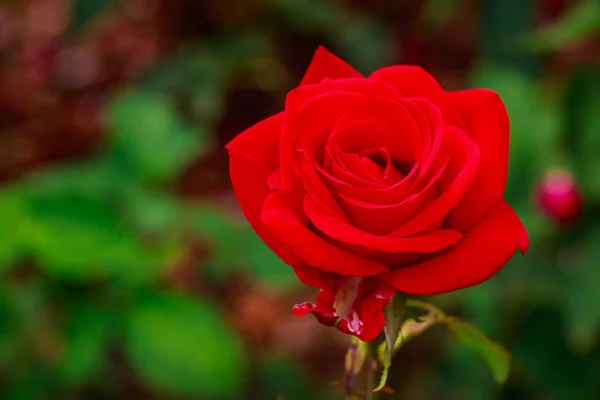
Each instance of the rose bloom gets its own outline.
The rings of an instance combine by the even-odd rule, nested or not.
[[[284,111],[257,123],[228,143],[232,184],[244,214],[257,233],[284,262],[290,265],[303,283],[322,289],[314,303],[295,305],[295,315],[314,314],[319,321],[367,341],[374,339],[386,324],[383,309],[397,291],[415,295],[434,295],[479,284],[494,275],[511,257],[518,247],[524,253],[529,245],[527,232],[516,214],[502,198],[506,183],[509,142],[509,120],[503,103],[495,92],[485,89],[445,92],[433,77],[419,67],[402,65],[385,67],[365,77],[345,62],[323,48],[319,48],[299,86],[287,95]]]

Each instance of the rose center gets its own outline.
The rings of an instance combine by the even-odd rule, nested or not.
[[[377,148],[375,149],[368,149],[358,152],[357,155],[364,170],[372,177],[380,181],[396,181],[402,179],[410,171],[410,167],[392,159],[386,148]]]

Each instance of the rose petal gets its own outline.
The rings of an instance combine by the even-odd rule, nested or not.
[[[297,266],[305,264],[274,237],[272,233],[265,227],[260,219],[260,215],[265,199],[270,191],[267,182],[270,176],[277,167],[278,161],[278,142],[284,115],[280,113],[258,123],[245,131],[232,140],[227,146],[230,154],[230,174],[234,190],[243,213],[253,228],[265,243],[287,264]]]
[[[300,86],[315,84],[320,82],[326,78],[334,79],[347,78],[358,78],[363,76],[345,61],[333,54],[321,45],[316,51],[306,72],[301,81]]]
[[[273,192],[267,196],[261,215],[261,220],[283,244],[289,247],[305,264],[324,271],[336,273],[348,276],[370,276],[389,271],[386,266],[369,260],[358,257],[332,245],[312,232],[308,228],[290,208],[289,204],[281,192]]]
[[[318,84],[299,87],[289,92],[286,98],[285,114],[280,143],[280,159],[282,190],[288,196],[290,204],[298,211],[302,208],[301,204],[304,192],[303,185],[294,168],[294,162],[297,158],[295,137],[298,131],[297,127],[300,111],[305,104],[320,95],[336,92],[348,92],[372,98],[386,98],[398,96],[398,92],[388,84],[362,78],[331,80],[326,79]],[[320,110],[318,114],[326,114],[328,110]]]
[[[509,142],[509,119],[503,103],[499,96],[493,91],[486,89],[473,89],[448,93],[462,115],[466,126],[465,132],[478,146],[481,153],[478,172],[471,188],[448,216],[447,224],[461,230],[465,230],[469,228],[482,218],[501,201],[506,184],[508,164]]]
[[[334,192],[335,197],[338,199],[340,205],[345,211],[349,219],[353,225],[360,229],[375,235],[386,235],[391,232],[396,232],[394,229],[402,226],[424,210],[437,199],[439,195],[438,182],[443,175],[448,162],[447,158],[439,157],[432,169],[432,174],[428,185],[420,191],[410,195],[404,199],[400,198],[398,203],[385,205],[369,203],[359,198],[351,197],[345,194]],[[394,236],[398,237],[407,235],[390,234],[390,236]]]
[[[382,277],[386,281],[404,293],[425,296],[439,294],[476,285],[490,278],[504,265],[509,261],[518,247],[523,254],[529,248],[529,241],[527,233],[518,217],[507,203],[502,201],[498,208],[487,216],[465,234],[463,239],[454,247],[437,257],[421,263],[396,269]]]
[[[325,144],[336,121],[343,115],[351,111],[368,100],[366,96],[354,93],[341,91],[332,91],[315,97],[305,103],[298,111],[295,128],[289,127],[294,132],[287,132],[293,136],[294,143],[298,151],[293,153],[294,161],[294,171],[303,183],[305,189],[329,212],[343,219],[347,218],[334,198],[315,171],[312,160],[318,160],[323,164]]]
[[[360,340],[367,342],[376,338],[382,330],[386,322],[383,310],[389,303],[396,292],[394,288],[376,278],[359,278],[335,277],[327,285],[322,287],[315,303],[305,303],[296,305],[293,311],[296,316],[303,316],[309,313],[313,313],[319,322],[325,325],[333,326],[345,333],[357,336]],[[342,312],[340,303],[345,303]],[[338,315],[341,311],[344,315]]]
[[[402,65],[382,68],[372,73],[368,79],[372,79],[386,82],[397,88],[404,97],[413,98],[423,98],[429,100],[439,108],[445,121],[455,125],[460,128],[464,128],[464,123],[460,115],[446,93],[435,79],[431,75],[421,68],[416,66]]]
[[[391,236],[410,236],[425,231],[433,225],[439,224],[460,200],[471,186],[477,172],[479,157],[479,149],[462,131],[452,126],[447,126],[444,132],[440,153],[448,156],[450,161],[445,173],[440,179],[440,196],[427,207],[423,209],[409,221],[389,234]]]
[[[315,162],[315,166],[324,178],[328,180],[332,179],[343,184],[350,185],[353,187],[372,187],[385,188],[384,184],[378,181],[372,180],[368,180],[367,178],[355,173],[355,168],[351,165],[346,163],[349,161],[344,155],[344,154],[335,143],[327,147],[326,158],[330,158],[330,162],[329,166],[330,172],[321,167]]]
[[[435,252],[450,246],[458,242],[462,236],[461,232],[454,230],[441,230],[417,236],[405,238],[399,238],[373,235],[357,228],[347,222],[336,218],[325,212],[310,196],[306,196],[304,203],[305,210],[307,215],[315,227],[324,234],[332,238],[349,244],[360,245],[375,250],[392,253],[414,252],[425,253]]]
[[[416,163],[407,176],[390,186],[384,186],[376,188],[370,187],[360,187],[352,184],[351,177],[337,178],[342,173],[330,174],[324,170],[317,167],[319,173],[326,184],[333,192],[339,193],[354,199],[360,199],[367,203],[381,205],[397,204],[398,201],[405,198],[414,181],[420,164]]]
[[[374,99],[357,107],[352,113],[348,113],[339,120],[335,125],[328,144],[335,143],[344,151],[348,153],[354,153],[369,147],[385,147],[395,161],[410,165],[419,160],[422,151],[420,127],[416,124],[412,111],[413,105],[405,101],[396,101],[389,99]]]

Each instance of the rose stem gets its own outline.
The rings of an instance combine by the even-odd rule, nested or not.
[[[374,392],[375,376],[376,370],[373,366],[373,362],[377,353],[377,348],[376,344],[374,340],[367,343],[367,369],[367,385],[366,389],[365,400],[376,400],[378,394]]]

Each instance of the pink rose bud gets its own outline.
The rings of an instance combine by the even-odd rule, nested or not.
[[[577,183],[569,171],[559,169],[555,169],[547,172],[538,185],[536,193],[536,197],[539,207],[543,210],[545,214],[562,224],[566,224],[574,222],[578,220],[582,212],[581,199]]]

